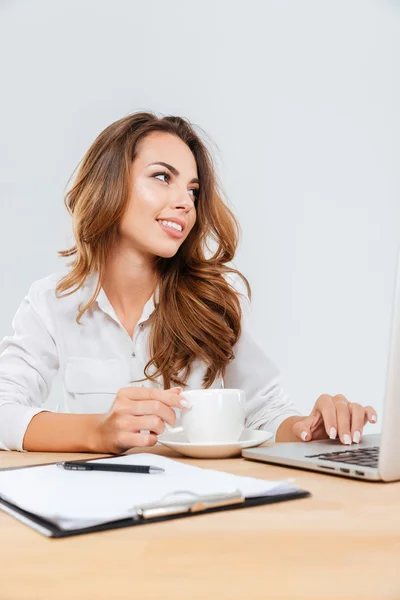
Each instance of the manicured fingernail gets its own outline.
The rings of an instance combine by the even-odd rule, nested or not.
[[[356,431],[353,436],[353,440],[355,443],[359,443],[360,442],[361,434],[359,431]]]
[[[376,415],[372,415],[371,418],[372,421],[375,422],[377,421],[377,419]]]
[[[301,434],[301,438],[304,442],[305,440],[306,442],[307,436],[308,435],[306,431],[303,431]]]
[[[188,400],[184,399],[180,399],[180,405],[186,408],[189,408],[190,406],[190,402]]]
[[[351,439],[350,435],[346,434],[343,436],[344,444],[347,445],[351,445],[352,442]]]
[[[329,435],[330,437],[330,439],[335,439],[337,434],[336,429],[333,427],[331,427]]]

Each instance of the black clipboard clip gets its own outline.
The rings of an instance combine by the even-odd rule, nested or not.
[[[203,511],[207,509],[236,504],[245,503],[245,498],[239,490],[224,494],[200,495],[184,490],[179,490],[165,495],[159,501],[140,506],[132,506],[133,513],[132,520],[148,519],[183,513],[193,513]],[[167,499],[176,495],[183,495],[181,494],[189,495],[191,499],[179,501],[177,500],[170,502],[164,503]]]

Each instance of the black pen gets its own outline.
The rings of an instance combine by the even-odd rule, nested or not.
[[[153,466],[143,465],[106,464],[108,463],[94,462],[66,461],[64,462],[57,463],[58,466],[68,470],[93,471],[125,472],[128,473],[138,473],[147,474],[160,473],[165,471],[165,469]]]

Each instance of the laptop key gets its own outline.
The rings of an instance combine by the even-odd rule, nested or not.
[[[340,462],[349,464],[372,467],[377,467],[378,465],[379,447],[371,447],[367,448],[358,448],[325,453],[321,453],[316,455],[311,455],[305,456],[311,458],[318,458],[324,461]]]

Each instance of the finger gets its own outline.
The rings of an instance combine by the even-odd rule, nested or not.
[[[330,439],[335,439],[337,435],[338,429],[337,417],[337,413],[334,401],[332,396],[328,394],[324,394],[319,397],[316,403],[315,408],[319,410],[322,415],[323,420],[326,433]]]
[[[323,418],[321,413],[318,411],[314,417],[312,422],[311,423],[310,428],[312,433],[314,433],[323,422]]]
[[[149,431],[158,435],[162,434],[165,430],[165,423],[163,419],[156,415],[150,413],[150,415],[131,417],[126,423],[126,430],[133,432],[139,432],[143,430]]]
[[[339,395],[332,398],[335,405],[337,422],[338,426],[338,434],[340,439],[343,444],[347,445],[351,445],[352,439],[350,434],[351,428],[351,418],[350,411],[348,405],[348,401],[341,395]]]
[[[311,415],[300,419],[293,424],[292,430],[293,432],[299,440],[306,442],[310,441],[312,438],[312,426],[316,418],[316,415]]]
[[[116,440],[117,452],[123,452],[131,448],[136,447],[146,447],[153,446],[157,443],[158,439],[156,435],[151,433],[146,434],[142,433],[122,432],[118,434]]]
[[[157,388],[149,388],[139,387],[135,388],[130,387],[126,388],[122,388],[117,392],[122,395],[126,398],[130,400],[158,401],[162,402],[168,406],[177,408],[188,407],[188,402],[182,397],[178,391],[164,390]]]
[[[123,396],[117,398],[114,408],[114,415],[116,419],[122,419],[122,424],[125,417],[130,416],[156,415],[173,426],[174,426],[176,419],[176,414],[173,408],[168,406],[162,402],[157,400],[137,400],[133,401]],[[119,422],[118,424],[119,429],[123,429]]]
[[[354,443],[359,443],[361,439],[365,416],[365,410],[363,406],[357,403],[349,403],[348,407],[350,412],[351,420],[351,437]]]
[[[373,407],[368,405],[364,407],[365,411],[365,417],[364,426],[368,421],[371,423],[376,423],[377,421],[377,414],[374,408]]]
[[[176,418],[176,414],[173,409],[162,402],[158,400],[153,400],[149,401],[140,401],[132,402],[130,408],[130,414],[136,416],[153,415],[161,419],[166,422],[173,427],[175,424]]]

